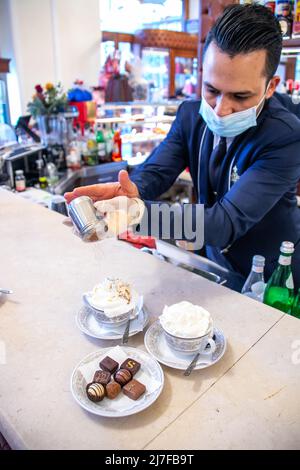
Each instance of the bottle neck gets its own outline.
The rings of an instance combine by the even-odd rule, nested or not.
[[[261,266],[252,265],[252,272],[258,273],[262,273],[264,272],[264,268],[265,267]]]
[[[290,266],[291,264],[291,254],[285,254],[281,253],[278,261],[279,265],[284,266]]]

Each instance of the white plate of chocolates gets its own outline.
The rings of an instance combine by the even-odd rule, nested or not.
[[[73,371],[71,379],[71,391],[74,398],[81,407],[94,414],[107,417],[123,417],[137,413],[147,408],[159,397],[164,385],[164,377],[162,369],[158,362],[150,355],[144,351],[126,346],[117,346],[113,348],[106,348],[93,352],[80,361]]]

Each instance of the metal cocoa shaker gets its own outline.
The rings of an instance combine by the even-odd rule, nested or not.
[[[97,216],[97,212],[94,206],[92,199],[86,196],[81,196],[76,198],[68,205],[68,209],[69,215],[75,226],[83,239],[88,239],[96,234],[99,236],[104,235],[108,229],[106,224],[103,219]]]

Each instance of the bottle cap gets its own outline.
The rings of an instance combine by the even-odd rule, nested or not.
[[[23,171],[24,170],[20,169],[15,171],[16,175],[23,175]]]
[[[292,254],[294,251],[294,243],[287,241],[283,241],[285,242],[282,242],[280,250],[283,253],[288,254]]]
[[[265,257],[264,257],[260,255],[255,255],[253,258],[253,265],[259,267],[264,267],[265,265]]]

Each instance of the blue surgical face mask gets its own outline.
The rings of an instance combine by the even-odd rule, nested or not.
[[[257,119],[258,109],[265,98],[265,94],[257,105],[245,110],[228,115],[223,117],[219,117],[211,106],[207,102],[203,96],[202,97],[201,104],[199,112],[209,128],[213,133],[223,137],[234,137],[244,132],[250,128],[257,125]]]

